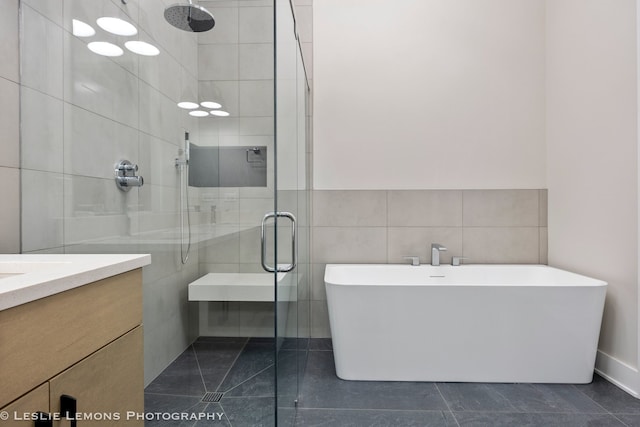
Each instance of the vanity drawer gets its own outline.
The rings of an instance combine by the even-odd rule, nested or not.
[[[136,327],[142,323],[142,269],[131,271],[9,309],[0,312],[0,398],[0,407],[43,383]]]

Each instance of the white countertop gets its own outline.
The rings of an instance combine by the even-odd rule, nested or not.
[[[0,255],[0,311],[97,281],[151,264],[151,256],[147,254],[67,254],[63,255],[53,254],[18,254],[14,255]]]

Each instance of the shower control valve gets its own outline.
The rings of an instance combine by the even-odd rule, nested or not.
[[[143,176],[137,176],[138,166],[137,164],[133,164],[127,160],[123,160],[115,165],[115,176],[116,186],[122,191],[127,192],[133,187],[141,187],[144,182]]]

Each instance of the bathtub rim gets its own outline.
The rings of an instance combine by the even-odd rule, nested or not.
[[[438,266],[432,266],[428,264],[423,264],[419,266],[414,266],[406,264],[362,263],[327,263],[323,277],[324,285],[342,286],[447,286],[494,287],[535,287],[546,288],[565,287],[569,288],[590,287],[608,287],[608,282],[568,270],[543,264],[466,264],[459,266],[444,265]],[[486,269],[517,268],[547,270],[559,275],[563,275],[580,283],[571,283],[562,281],[546,283],[514,283],[510,281],[503,283],[454,283],[442,281],[419,283],[368,283],[365,279],[357,282],[346,280],[338,280],[331,273],[340,268],[354,268],[388,268],[412,271],[419,269],[434,269],[435,273],[451,271],[462,271],[472,269]]]

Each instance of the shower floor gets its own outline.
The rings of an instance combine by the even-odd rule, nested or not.
[[[364,427],[441,426],[451,427],[482,426],[498,427],[503,426],[596,426],[640,427],[640,402],[596,375],[593,383],[584,385],[396,382],[367,382],[345,381],[336,378],[331,341],[324,339],[298,340],[298,347],[309,349],[300,392],[300,402],[297,412],[292,408],[278,408],[279,426],[360,426]],[[262,339],[201,337],[145,389],[145,408],[147,413],[201,413],[210,418],[197,421],[154,420],[146,422],[146,426],[272,426],[274,422],[273,372],[274,366],[273,339]],[[206,392],[224,392],[219,402],[203,402]],[[295,342],[285,342],[281,356],[293,358]],[[283,360],[284,367],[294,365]]]

